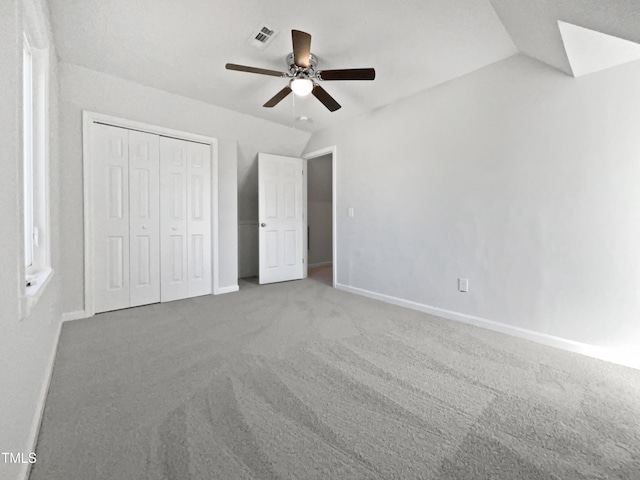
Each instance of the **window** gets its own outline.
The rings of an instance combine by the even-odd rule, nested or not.
[[[48,226],[48,140],[48,50],[46,41],[38,44],[27,29],[24,34],[23,45],[23,183],[24,257],[25,279],[24,283],[25,309],[22,316],[26,317],[45,285],[51,273],[49,257]],[[37,48],[44,45],[46,48]]]
[[[33,175],[33,122],[34,118],[33,103],[33,59],[30,46],[27,38],[25,34],[23,45],[23,173],[24,191],[23,195],[24,201],[24,246],[25,266],[28,272],[33,266],[34,222],[33,207],[34,194]]]

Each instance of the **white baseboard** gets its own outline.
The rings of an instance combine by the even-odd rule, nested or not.
[[[315,268],[325,266],[331,266],[333,262],[331,261],[325,261],[327,262],[322,262],[311,264],[308,265],[308,268]]]
[[[239,291],[239,286],[237,285],[231,285],[233,286],[222,287],[218,288],[214,293],[214,295],[216,295],[230,293]]]
[[[579,342],[494,321],[462,313],[422,304],[408,300],[341,284],[335,284],[336,289],[382,301],[388,303],[423,312],[439,317],[464,323],[484,328],[516,337],[526,339],[541,344],[592,357],[633,368],[640,369],[640,364],[635,357],[617,354],[604,347]]]
[[[62,315],[62,320],[63,322],[76,320],[84,319],[88,317],[85,311],[83,310],[79,311],[67,312]]]
[[[62,326],[62,322],[60,322],[57,329],[55,341],[46,370],[46,375],[39,395],[36,413],[30,430],[31,446],[30,452],[35,452],[40,429],[44,413],[44,410],[53,373],[53,369],[58,348]],[[24,466],[20,478],[28,480],[31,472],[31,464],[26,463]]]

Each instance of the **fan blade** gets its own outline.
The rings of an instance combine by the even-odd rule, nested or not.
[[[358,69],[348,69],[326,70],[318,71],[317,73],[322,80],[375,80],[375,68],[360,68]]]
[[[259,68],[240,65],[235,64],[227,63],[225,67],[229,70],[232,70],[259,74],[279,77],[283,77],[283,73],[277,71]]]
[[[272,108],[292,92],[292,89],[287,85],[273,97],[263,105],[263,107]]]
[[[341,105],[337,103],[335,99],[325,90],[320,86],[316,84],[313,89],[312,93],[322,104],[332,112],[333,112],[341,108]]]
[[[311,38],[311,34],[296,30],[292,30],[292,37],[294,60],[295,65],[302,68],[307,68],[309,65]]]

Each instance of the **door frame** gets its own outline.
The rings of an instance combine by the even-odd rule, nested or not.
[[[304,278],[308,277],[308,194],[307,190],[308,182],[308,170],[307,165],[309,160],[329,154],[332,156],[332,254],[332,286],[336,289],[337,281],[337,255],[338,249],[337,238],[337,146],[333,145],[325,148],[307,153],[302,156],[304,173],[303,188],[303,202],[305,226],[303,233],[304,237],[304,262],[305,266],[304,271]]]
[[[209,145],[211,150],[211,201],[212,277],[212,295],[223,293],[219,286],[219,260],[218,223],[219,219],[218,210],[218,140],[215,138],[148,124],[90,111],[82,110],[83,173],[84,240],[84,317],[95,316],[94,295],[93,268],[94,223],[91,214],[93,210],[93,199],[90,194],[89,187],[93,172],[93,164],[91,157],[92,126],[95,122],[117,127]]]

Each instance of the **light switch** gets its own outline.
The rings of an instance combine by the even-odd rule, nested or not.
[[[468,279],[466,278],[458,278],[458,288],[460,292],[468,292]]]
[[[354,209],[353,207],[349,207],[348,212],[348,216],[351,218],[355,217],[354,216]]]

